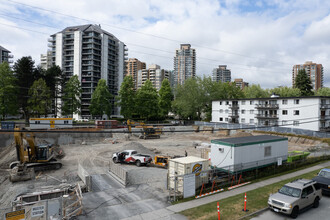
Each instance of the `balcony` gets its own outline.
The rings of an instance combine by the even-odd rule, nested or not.
[[[57,40],[54,38],[48,38],[48,42],[55,42]]]
[[[321,121],[330,120],[330,116],[322,115],[321,114],[320,119]]]
[[[279,115],[278,117],[278,114],[256,114],[256,118],[261,119],[278,119]]]
[[[322,104],[321,102],[320,108],[323,109],[329,109],[330,108],[330,104]]]
[[[318,129],[322,132],[330,132],[330,127],[321,127]]]
[[[279,109],[279,105],[277,104],[256,104],[256,108],[259,109]]]
[[[230,103],[229,108],[232,109],[239,109],[239,105],[236,104],[232,105]]]

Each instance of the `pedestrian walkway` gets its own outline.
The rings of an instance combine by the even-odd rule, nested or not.
[[[217,201],[233,196],[253,190],[262,187],[294,177],[316,170],[322,169],[322,168],[330,166],[330,161],[318,165],[301,170],[295,172],[272,178],[259,182],[244,186],[230,191],[226,191],[221,193],[198,199],[174,205],[169,206],[165,208],[151,212],[142,214],[137,216],[133,216],[127,219],[140,220],[181,220],[186,219],[183,215],[174,214],[182,211],[201,206],[202,205]]]

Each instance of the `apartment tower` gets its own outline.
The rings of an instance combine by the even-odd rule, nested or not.
[[[10,54],[11,52],[3,47],[1,45],[0,47],[0,63],[6,62],[11,64],[14,61],[10,60],[13,58],[13,55]]]
[[[312,84],[314,90],[318,90],[318,89],[323,87],[323,68],[322,64],[318,64],[314,63],[311,61],[307,61],[303,64],[294,65],[293,67],[292,74],[292,85],[294,88],[295,84],[295,80],[299,70],[304,69],[309,77],[310,77]]]
[[[155,88],[159,91],[161,87],[161,85],[164,79],[168,79],[169,81],[171,80],[170,71],[165,70],[160,68],[160,66],[155,64],[151,64],[148,69],[139,70],[137,79],[138,78],[137,82],[138,88],[141,88],[145,81],[150,80]]]
[[[242,91],[245,87],[248,87],[249,83],[245,82],[244,82],[242,78],[237,78],[233,80],[235,81],[234,82],[237,87],[241,88]]]
[[[212,80],[218,82],[218,81],[225,82],[230,82],[231,80],[231,70],[227,69],[227,65],[219,65],[219,67],[214,69],[213,68],[212,76]]]
[[[182,85],[186,79],[197,76],[196,75],[196,53],[195,49],[191,48],[191,44],[180,44],[180,49],[176,50],[176,55],[174,58],[174,73],[173,75],[174,79],[174,83],[175,85],[180,84]]]
[[[135,90],[137,90],[138,86],[137,81],[138,83],[137,77],[138,79],[138,71],[144,69],[146,69],[146,63],[144,62],[142,62],[135,58],[128,58],[130,59],[126,62],[126,66],[127,74],[125,75],[132,76]]]
[[[114,106],[114,98],[117,94],[124,77],[125,67],[125,62],[127,55],[127,50],[126,45],[110,33],[102,29],[100,25],[87,24],[86,25],[67,27],[62,31],[52,35],[49,39],[49,46],[52,53],[52,64],[60,66],[64,73],[66,78],[68,79],[74,75],[77,75],[81,83],[82,90],[81,103],[82,101],[81,116],[73,116],[76,118],[91,118],[89,108],[93,91],[96,89],[99,79],[105,79],[110,92],[113,96],[112,104],[113,106],[112,115],[120,115],[120,109]]]

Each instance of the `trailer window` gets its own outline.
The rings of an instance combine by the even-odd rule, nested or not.
[[[271,146],[268,146],[264,148],[264,156],[266,157],[271,156]]]

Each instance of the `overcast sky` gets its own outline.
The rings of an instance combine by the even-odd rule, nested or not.
[[[211,75],[212,70],[219,65],[226,65],[232,72],[232,78],[242,78],[251,84],[259,84],[264,88],[271,88],[279,86],[292,86],[292,68],[294,64],[302,64],[306,61],[311,61],[322,64],[324,68],[324,86],[330,87],[329,63],[330,53],[330,1],[320,0],[217,0],[87,0],[14,0],[0,0],[0,45],[11,51],[14,56],[14,60],[30,55],[39,65],[41,53],[46,53],[49,35],[56,33],[69,26],[86,24],[91,23],[100,24],[103,29],[113,34],[127,45],[129,58],[134,57],[149,64],[157,64],[166,69],[172,70],[175,50],[179,48],[181,43],[189,43],[196,49],[197,59],[197,76]]]

